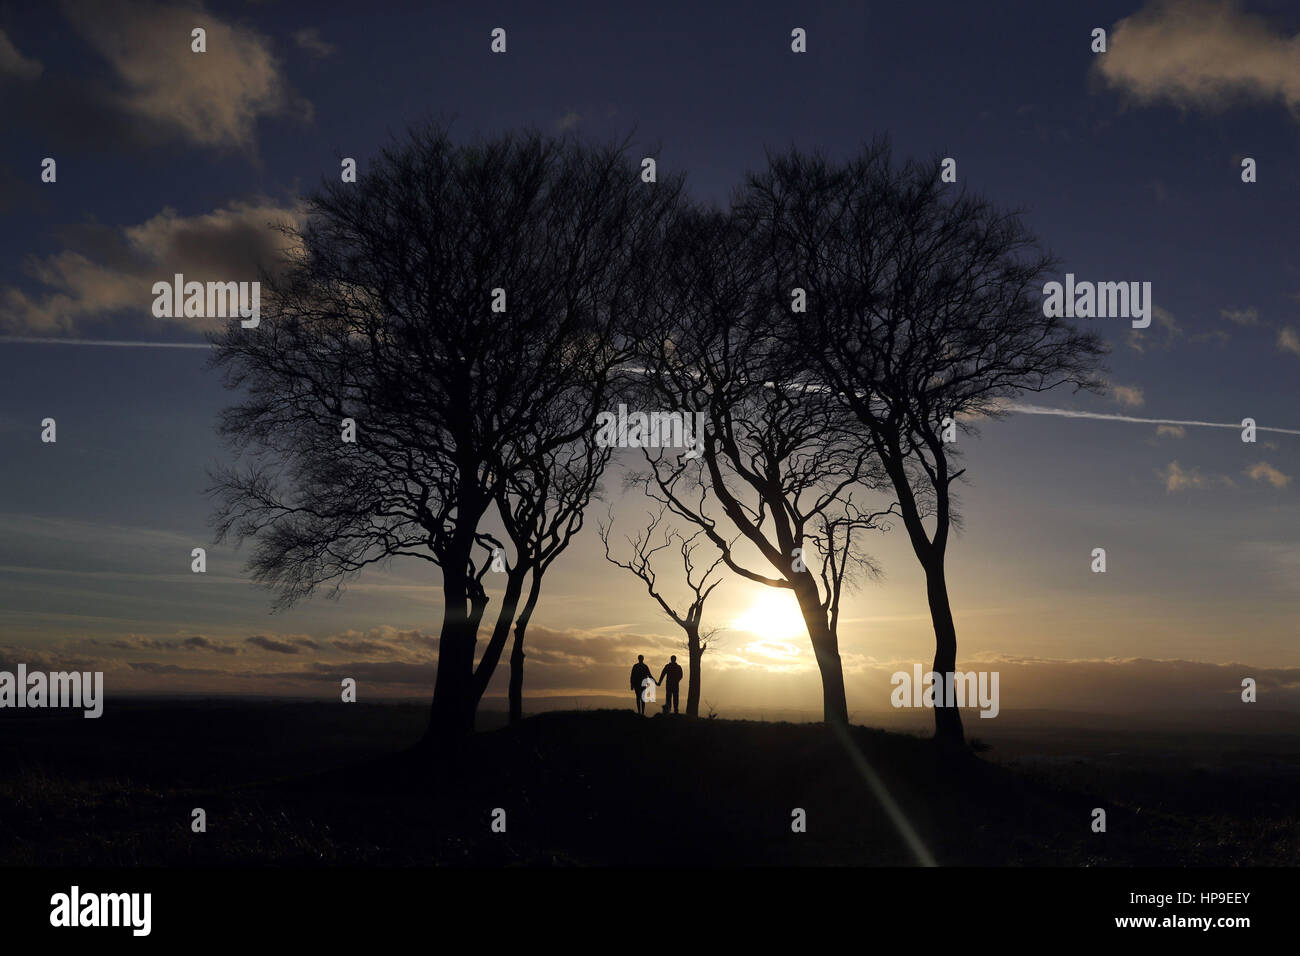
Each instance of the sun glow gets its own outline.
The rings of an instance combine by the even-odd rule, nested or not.
[[[795,598],[788,590],[765,588],[763,593],[759,594],[746,610],[733,620],[731,626],[734,630],[750,632],[765,643],[781,643],[807,634],[806,627]]]

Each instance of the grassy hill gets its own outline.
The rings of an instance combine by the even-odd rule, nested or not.
[[[750,865],[773,864],[910,865],[916,861],[841,741],[820,725],[638,716],[631,711],[545,712],[518,725],[478,733],[453,752],[435,757],[413,749],[428,716],[424,706],[222,702],[124,704],[96,722],[51,712],[7,712],[0,728],[0,863],[61,865],[385,864],[392,865]],[[1165,761],[1156,777],[1147,768],[1110,768],[1098,773],[1081,764],[1003,765],[976,755],[956,762],[942,758],[926,738],[855,727],[851,741],[884,783],[930,853],[943,865],[1294,865],[1300,804],[1293,765],[1261,761],[1256,771],[1218,772]],[[190,832],[191,809],[207,810],[207,833]],[[1107,809],[1107,833],[1089,829],[1094,806]],[[793,809],[806,811],[807,833],[791,832]],[[505,809],[506,832],[490,830],[494,808]]]

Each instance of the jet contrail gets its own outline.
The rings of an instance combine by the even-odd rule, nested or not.
[[[1237,429],[1242,429],[1242,424],[1187,420],[1148,418],[1116,414],[1089,412],[1018,403],[1004,402],[1001,406],[1002,410],[1024,414],[1057,416],[1071,418],[1118,421],[1131,423]],[[32,337],[0,336],[0,343],[71,345],[116,347],[206,349],[213,347],[207,343],[189,343]],[[1256,426],[1256,431],[1277,433],[1300,436],[1300,430],[1267,426]]]
[[[0,336],[0,343],[71,345],[148,348],[175,348],[208,349],[212,347],[206,343],[156,342],[144,341],[109,340],[90,340],[86,339]]]
[[[1043,406],[1007,402],[1000,406],[1003,410],[1027,414],[1042,415],[1050,415],[1063,417],[1119,421],[1134,423],[1185,426],[1214,427],[1239,430],[1243,427],[1239,422],[1233,423],[1149,418],[1107,413],[1100,413],[1054,408]],[[1300,430],[1265,426],[1256,426],[1257,431],[1273,432],[1292,435],[1300,435]]]

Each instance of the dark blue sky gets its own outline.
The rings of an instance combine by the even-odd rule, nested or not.
[[[225,454],[213,436],[214,415],[228,399],[200,350],[23,343],[14,338],[196,343],[194,326],[149,315],[150,285],[178,270],[194,278],[255,279],[252,263],[273,248],[266,222],[293,215],[299,197],[353,155],[361,165],[409,122],[445,117],[464,138],[528,126],[602,139],[629,137],[665,169],[684,170],[694,195],[721,203],[768,149],[794,144],[842,156],[884,133],[902,156],[956,158],[960,181],[1004,206],[1023,208],[1031,227],[1080,279],[1152,282],[1157,320],[1140,334],[1122,320],[1095,320],[1113,349],[1108,397],[1039,396],[1040,405],[1112,415],[1300,428],[1300,257],[1295,240],[1300,219],[1300,9],[1293,3],[1035,3],[452,4],[0,4],[0,337],[0,646],[99,656],[139,677],[172,665],[176,686],[201,687],[235,663],[244,677],[219,685],[255,690],[266,671],[392,664],[395,687],[432,653],[392,633],[437,633],[439,597],[422,566],[377,571],[337,603],[318,602],[268,619],[269,598],[241,580],[241,556],[213,547],[206,579],[188,574],[189,547],[211,545],[204,468]],[[1297,436],[1269,433],[1247,446],[1233,430],[1012,414],[966,447],[973,485],[962,492],[968,525],[953,554],[953,589],[963,653],[1068,660],[1144,657],[1296,667],[1300,567]],[[539,686],[570,690],[598,687],[631,644],[667,640],[671,633],[584,538],[553,575],[539,613]],[[842,641],[850,668],[926,657],[923,593],[904,542],[888,538],[876,550],[889,576],[858,594]],[[806,641],[784,651],[767,635],[738,635],[721,667],[735,682],[790,670],[799,675],[769,692],[817,699]],[[170,650],[146,645],[200,634],[238,653]],[[734,618],[755,596],[735,583],[718,609]],[[1107,546],[1113,568],[1104,579],[1086,571],[1090,550]],[[189,52],[191,26],[207,28],[209,53]],[[57,418],[58,445],[39,442],[39,422]],[[507,29],[508,53],[489,53],[490,30]],[[1092,28],[1108,30],[1110,51],[1091,53]],[[1258,183],[1241,182],[1241,157],[1258,161]],[[792,28],[807,29],[808,53],[790,52]],[[40,182],[41,159],[57,159],[57,183]],[[297,648],[268,651],[246,641],[256,635]]]

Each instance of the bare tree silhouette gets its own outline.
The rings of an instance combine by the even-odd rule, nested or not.
[[[858,545],[863,531],[881,527],[887,511],[871,510],[860,503],[871,490],[888,484],[833,393],[808,389],[800,354],[783,343],[775,332],[791,323],[790,298],[778,303],[769,294],[743,231],[726,214],[694,211],[682,216],[672,238],[666,273],[646,293],[654,305],[649,323],[629,332],[636,346],[643,400],[704,414],[705,436],[698,452],[646,451],[649,468],[639,482],[647,494],[702,531],[722,553],[725,565],[749,581],[793,591],[807,626],[822,680],[825,720],[847,723],[847,707],[837,629],[843,586],[854,574],[874,568]]]
[[[498,494],[498,509],[517,558],[510,568],[508,585],[531,574],[530,586],[515,624],[510,660],[509,709],[511,723],[522,720],[522,693],[525,655],[524,648],[526,630],[538,601],[545,573],[583,527],[585,509],[599,490],[600,479],[613,451],[594,442],[593,420],[598,401],[586,407],[569,409],[570,413],[582,417],[586,426],[581,438],[544,452],[532,460],[528,468],[517,470]],[[503,601],[502,615],[518,606],[519,591],[517,587],[510,602]],[[485,654],[500,654],[497,632]],[[508,629],[509,617],[498,617],[498,631],[503,645],[505,632],[500,628],[503,618]],[[487,679],[478,680],[478,698],[487,688]]]
[[[443,128],[426,126],[381,153],[355,184],[327,183],[310,198],[308,225],[291,236],[301,249],[280,278],[264,278],[263,319],[256,331],[235,327],[212,339],[229,387],[248,391],[242,402],[224,412],[220,430],[246,464],[214,471],[217,534],[255,539],[251,572],[287,605],[330,583],[334,595],[364,568],[402,555],[422,559],[440,568],[444,605],[428,741],[435,742],[470,731],[479,695],[497,661],[493,656],[474,664],[478,629],[489,599],[483,585],[497,543],[484,528],[491,509],[525,481],[521,474],[546,468],[547,456],[578,439],[589,427],[583,415],[570,422],[557,409],[595,409],[610,372],[621,361],[613,330],[636,322],[644,307],[631,293],[636,273],[654,262],[662,224],[679,198],[682,182],[669,176],[647,188],[622,146],[594,147],[528,134],[457,146]],[[340,442],[340,420],[355,420],[355,444]]]
[[[666,507],[661,507],[657,514],[652,514],[646,527],[627,537],[631,553],[625,562],[611,552],[610,541],[613,525],[613,510],[598,527],[608,562],[632,573],[644,583],[649,594],[684,633],[689,666],[687,716],[697,716],[702,682],[702,657],[713,643],[717,628],[702,629],[701,621],[707,599],[722,580],[714,574],[724,561],[721,553],[706,567],[698,561],[696,553],[701,544],[701,530],[686,537],[674,528],[663,528],[660,543],[654,544],[655,534],[664,518]],[[655,554],[676,548],[684,572],[682,579],[691,597],[684,610],[679,612],[668,597],[653,564]]]
[[[955,466],[956,448],[944,436],[972,430],[972,419],[998,416],[1001,400],[1021,392],[1038,392],[1064,385],[1096,390],[1101,339],[1044,314],[1040,287],[1056,261],[1042,251],[1017,214],[1000,211],[986,201],[940,181],[937,164],[893,163],[888,143],[881,140],[844,164],[794,151],[769,158],[768,169],[750,176],[733,209],[774,298],[795,284],[808,290],[807,322],[782,337],[787,347],[806,355],[809,388],[832,392],[862,427],[862,439],[888,475],[909,540],[924,571],[936,645],[932,670],[944,676],[956,669],[956,633],[944,570],[949,536],[957,521],[952,486],[965,472]],[[956,707],[935,706],[936,737],[955,746],[964,742],[960,714]]]

